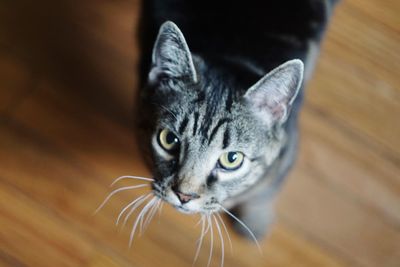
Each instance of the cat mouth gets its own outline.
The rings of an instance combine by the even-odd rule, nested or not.
[[[203,207],[199,210],[196,210],[190,209],[182,205],[171,205],[180,212],[181,212],[185,214],[207,214],[216,213],[220,211],[221,210],[219,206]]]
[[[173,205],[175,209],[176,208],[179,211],[186,214],[194,214],[199,212],[196,212],[185,207],[181,205]]]

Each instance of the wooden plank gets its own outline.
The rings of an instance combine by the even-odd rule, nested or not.
[[[16,107],[27,93],[34,89],[35,85],[35,79],[32,74],[33,74],[26,66],[24,62],[15,56],[11,54],[8,50],[0,48],[0,114],[3,115]]]
[[[400,66],[400,54],[398,50],[400,43],[400,36],[375,20],[371,20],[369,16],[350,5],[349,1],[342,1],[338,8],[326,40],[316,74],[309,88],[307,99],[309,103],[325,111],[331,116],[341,121],[359,133],[360,137],[368,138],[386,149],[394,158],[400,159],[400,142],[398,137],[400,133],[400,125],[397,115],[400,109],[400,82],[398,78],[398,70]]]
[[[21,193],[1,183],[0,190],[0,250],[28,266],[84,266],[93,250],[92,245],[85,242],[76,234],[71,232],[65,224],[61,223],[42,209],[30,201]]]
[[[371,144],[359,139],[357,133],[345,127],[309,106],[306,106],[303,112],[301,121],[302,137],[300,147],[300,164],[305,168],[309,168],[319,176],[318,179],[324,179],[328,186],[342,194],[347,195],[353,201],[359,202],[371,208],[370,212],[375,213],[395,227],[400,227],[400,209],[397,208],[400,201],[400,180],[398,174],[400,170],[399,166],[386,158],[384,153],[371,146]]]
[[[107,110],[111,114],[117,114],[116,118],[121,121],[128,121],[131,117],[134,100],[134,89],[136,82],[136,74],[137,49],[134,32],[136,24],[138,9],[138,1],[126,1],[109,3],[101,2],[82,1],[77,4],[73,1],[43,1],[39,4],[27,0],[15,2],[8,1],[0,3],[0,44],[12,50],[14,54],[27,60],[27,67],[47,79],[54,79],[68,85],[68,91],[86,97],[87,103]]]
[[[359,10],[366,13],[373,20],[381,23],[385,25],[386,31],[394,31],[390,34],[398,34],[399,31],[400,19],[398,15],[399,6],[398,1],[394,0],[387,0],[383,2],[379,0],[364,1],[362,0],[352,0],[345,3],[353,6]]]
[[[55,89],[63,86],[50,82],[42,82],[41,87],[34,96],[27,98],[19,108],[10,116],[16,121],[20,121],[24,127],[38,131],[49,143],[54,143],[62,150],[77,157],[77,160],[88,162],[99,171],[99,179],[106,177],[108,181],[113,178],[123,175],[132,174],[139,175],[148,174],[136,159],[140,157],[140,153],[135,145],[135,139],[131,129],[121,126],[118,122],[106,117],[103,113],[98,111],[91,106],[85,105],[85,101],[78,96],[70,94],[61,94]],[[115,167],[111,170],[107,167],[111,164]],[[119,160],[124,156],[126,160]],[[119,168],[118,172],[114,171]]]
[[[310,167],[300,165],[298,169],[292,174],[281,195],[278,204],[278,211],[284,222],[290,227],[303,231],[313,240],[319,242],[321,246],[328,249],[339,257],[349,260],[350,266],[380,266],[393,267],[398,266],[400,255],[400,230],[383,221],[365,206],[352,200],[348,195],[341,194],[324,182],[324,176],[314,172]]]

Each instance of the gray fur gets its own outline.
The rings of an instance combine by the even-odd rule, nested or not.
[[[186,41],[177,26],[168,21],[161,28],[153,52],[153,62],[149,77],[149,87],[143,99],[151,99],[155,104],[152,109],[154,124],[150,127],[155,179],[153,186],[155,194],[181,211],[188,213],[199,213],[218,212],[221,204],[227,208],[237,207],[243,219],[259,237],[263,235],[267,226],[272,220],[272,209],[271,202],[275,192],[293,161],[297,138],[297,130],[287,131],[293,122],[288,120],[292,106],[302,84],[303,66],[301,60],[292,60],[283,64],[262,77],[252,86],[239,86],[226,80],[221,81],[221,77],[225,77],[224,70],[216,68],[210,70],[210,66],[198,55],[190,54]],[[218,166],[218,159],[224,152],[239,151],[245,155],[244,163],[237,171],[227,171]],[[159,132],[166,127],[180,139],[178,154],[171,154],[162,148],[157,140]],[[201,197],[182,204],[174,190],[187,194],[195,194]],[[232,83],[237,87],[232,89]]]

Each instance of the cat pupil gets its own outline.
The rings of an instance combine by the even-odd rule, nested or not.
[[[228,161],[231,163],[233,163],[237,160],[238,156],[236,152],[229,152],[227,156]]]
[[[178,143],[178,139],[173,133],[169,132],[166,137],[166,140],[168,144],[174,144]]]

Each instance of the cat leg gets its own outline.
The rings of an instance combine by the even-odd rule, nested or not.
[[[259,197],[254,197],[236,206],[232,209],[232,213],[237,217],[245,224],[246,224],[258,240],[264,238],[274,221],[275,216],[274,205],[274,197],[258,196]],[[252,239],[252,237],[248,230],[245,229],[240,223],[233,219],[232,220],[232,224],[235,230],[240,234],[244,236],[249,239]]]

